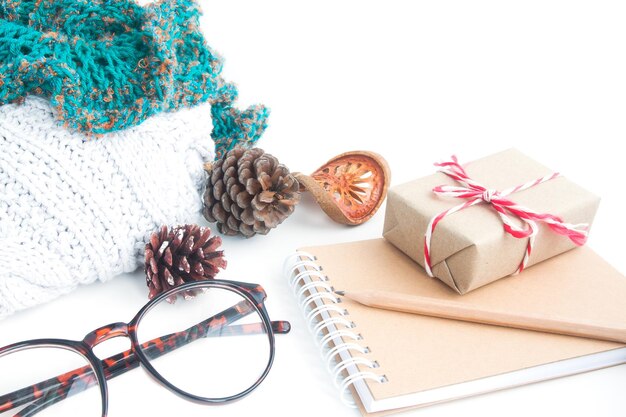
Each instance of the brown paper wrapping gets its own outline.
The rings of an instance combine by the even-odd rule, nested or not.
[[[488,204],[479,204],[448,216],[437,225],[431,239],[431,261],[433,274],[457,292],[462,294],[514,273],[522,262],[528,239],[517,239],[504,232],[501,219]],[[440,197],[431,192],[434,187],[440,185],[459,185],[455,180],[440,172],[389,189],[383,236],[419,264],[424,267],[424,235],[430,218],[466,200],[455,198]],[[591,224],[599,203],[598,197],[563,177],[559,177],[545,183],[507,196],[513,201],[540,213],[548,213],[559,216],[566,222],[574,224],[583,223]],[[528,182],[554,172],[516,150],[510,149],[464,165],[465,170],[471,178],[490,189],[502,190]],[[565,237],[540,224],[539,229],[527,267],[574,248],[575,244]]]

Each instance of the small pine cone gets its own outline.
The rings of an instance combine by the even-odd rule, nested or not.
[[[246,149],[237,147],[215,162],[209,169],[209,176],[204,197],[204,217],[210,222],[217,222],[218,230],[225,235],[234,235],[239,234],[250,238],[256,234],[266,234],[273,228],[284,221],[293,211],[300,198],[299,184],[287,167],[279,163],[275,157],[258,148]]]
[[[145,270],[150,299],[163,292],[175,287],[191,281],[212,279],[222,269],[226,267],[227,263],[223,256],[223,251],[218,249],[222,242],[219,236],[210,237],[212,231],[208,228],[195,225],[185,225],[173,228],[169,231],[167,226],[162,226],[160,231],[153,233],[145,248]],[[184,297],[190,297],[194,295],[192,291],[186,293]],[[175,297],[172,299],[168,298],[169,302],[175,302]]]

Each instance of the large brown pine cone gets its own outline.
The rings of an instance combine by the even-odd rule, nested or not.
[[[159,232],[153,232],[145,249],[145,270],[150,299],[161,293],[166,291],[173,287],[192,281],[212,279],[220,270],[225,268],[227,264],[222,250],[217,250],[221,245],[222,241],[219,236],[210,237],[212,231],[207,227],[201,227],[197,225],[185,225],[173,228],[169,231],[167,226],[162,226]],[[192,293],[188,293],[184,296],[192,296]],[[176,300],[168,299],[171,303]]]
[[[230,151],[209,168],[209,176],[204,197],[204,217],[210,222],[217,222],[218,230],[225,235],[233,235],[240,234],[247,237],[257,234],[265,234],[285,220],[293,211],[300,198],[299,183],[290,173],[287,167],[279,163],[275,157],[258,148],[246,149],[239,147]]]

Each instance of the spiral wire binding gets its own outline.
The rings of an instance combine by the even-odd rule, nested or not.
[[[366,354],[370,352],[369,348],[356,343],[345,342],[334,347],[326,351],[324,355],[324,359],[327,365],[328,373],[332,373],[333,366],[336,361],[334,357],[344,351],[354,350],[359,352],[363,354]]]
[[[300,272],[293,277],[290,282],[293,292],[297,289],[299,283],[303,282],[303,280],[308,279],[312,277],[317,277],[319,281],[316,282],[323,282],[329,280],[321,271],[313,270],[309,271],[305,270],[302,272]]]
[[[314,318],[321,314],[325,312],[333,311],[338,314],[344,316],[349,314],[346,309],[338,307],[334,305],[330,304],[323,304],[323,305],[316,307],[309,312],[306,317],[306,321],[310,323],[310,322],[315,321]]]
[[[345,370],[350,366],[360,364],[368,367],[374,369],[380,367],[376,361],[371,361],[362,357],[351,357],[351,358],[338,362],[335,366],[331,371],[331,372],[335,378],[334,383],[337,388],[339,388],[339,384],[343,382],[341,378],[338,378],[342,373]]]
[[[310,282],[305,284],[299,287],[299,289],[297,293],[296,292],[296,297],[300,303],[302,299],[303,295],[308,291],[315,287],[321,287],[325,289],[327,291],[332,294],[334,290],[330,285],[325,282],[321,281],[312,281]]]
[[[325,351],[326,349],[330,349],[329,343],[333,342],[334,343],[337,341],[333,340],[337,338],[341,339],[344,337],[350,338],[356,341],[363,339],[361,335],[348,330],[335,330],[330,332],[325,336],[321,340],[319,344],[321,348]],[[342,339],[337,345],[344,343]]]
[[[361,371],[356,365],[361,365],[374,370],[379,367],[378,363],[361,356],[353,356],[351,352],[366,354],[370,352],[369,348],[354,342],[363,340],[361,335],[351,330],[356,327],[355,323],[345,317],[350,315],[347,310],[336,305],[341,303],[341,299],[334,294],[334,289],[328,282],[328,277],[323,273],[320,265],[316,263],[317,258],[310,253],[299,251],[287,257],[283,265],[283,273],[288,279],[289,283],[308,324],[309,328],[321,350],[322,356],[333,379],[334,385],[339,389],[341,401],[353,408],[357,406],[350,393],[350,387],[359,381],[372,380],[381,383],[387,382],[387,378],[372,371]],[[344,342],[343,338],[355,340]],[[347,376],[343,376],[345,371],[349,372]],[[333,312],[338,316],[331,316]],[[331,302],[326,304],[324,300]]]
[[[344,328],[349,329],[356,327],[354,323],[342,317],[336,317],[326,320],[319,321],[316,326],[312,329],[312,333],[313,333],[316,340],[322,337],[323,330],[328,330],[330,325],[342,325]]]

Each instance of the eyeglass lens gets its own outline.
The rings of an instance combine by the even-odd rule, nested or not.
[[[17,415],[24,417],[32,416],[45,417],[67,416],[102,417],[102,401],[97,379],[89,362],[79,353],[64,348],[51,346],[37,346],[16,351],[0,357],[0,417],[7,417]]]
[[[229,288],[207,287],[195,292],[195,296],[184,299],[181,294],[173,305],[165,299],[158,303],[144,315],[137,325],[138,342],[149,361],[159,375],[179,389],[199,397],[219,399],[237,395],[255,384],[270,364],[271,348],[268,330],[257,308],[246,298]]]

